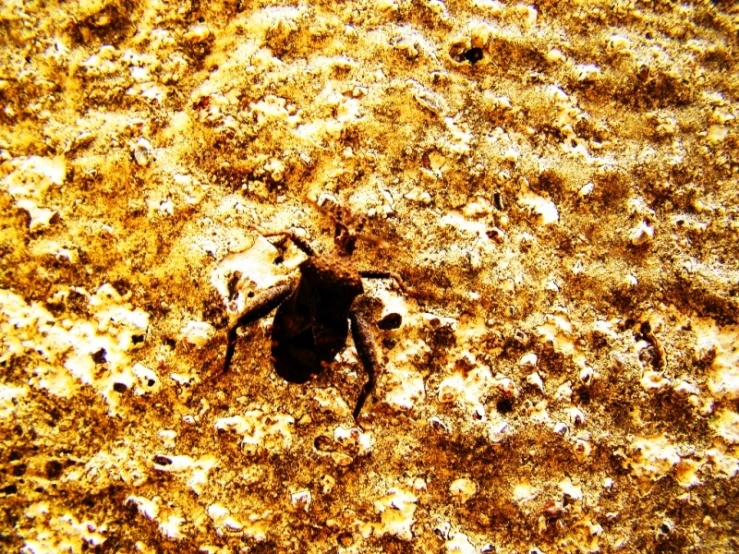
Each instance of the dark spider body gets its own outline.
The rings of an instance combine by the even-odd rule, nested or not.
[[[331,255],[317,255],[306,241],[293,233],[277,233],[267,236],[286,235],[309,257],[299,265],[300,279],[292,284],[275,286],[256,296],[251,304],[228,331],[228,343],[223,371],[228,371],[235,349],[238,328],[243,327],[266,316],[276,308],[271,334],[272,344],[272,359],[276,372],[285,380],[292,383],[306,383],[313,375],[321,373],[345,346],[350,327],[357,352],[368,378],[358,398],[353,414],[356,421],[366,400],[373,390],[379,365],[369,324],[355,306],[355,299],[364,293],[362,278],[393,278],[407,291],[397,275],[387,271],[357,271],[347,259]]]
[[[299,266],[301,277],[296,287],[278,308],[274,318],[272,332],[272,356],[276,373],[289,382],[305,383],[315,374],[321,373],[327,363],[331,362],[339,352],[345,348],[349,328],[348,321],[351,307],[356,297],[364,292],[360,275],[344,260],[339,258],[314,256],[307,259]]]

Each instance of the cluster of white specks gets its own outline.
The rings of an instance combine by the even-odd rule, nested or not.
[[[340,417],[345,417],[351,414],[351,409],[338,390],[334,387],[327,387],[325,388],[316,388],[312,397],[313,401],[319,410],[326,413],[330,413]]]
[[[58,211],[44,206],[49,189],[61,187],[65,181],[67,168],[64,158],[50,158],[35,156],[13,160],[14,170],[3,178],[0,182],[0,186],[8,192],[15,201],[16,205],[27,212],[30,217],[30,231],[40,231],[50,227]]]
[[[419,372],[408,369],[399,368],[392,364],[387,364],[385,371],[385,386],[389,389],[384,398],[385,402],[396,410],[409,410],[413,409],[417,402],[423,401],[425,397],[425,387],[423,377]]]
[[[197,459],[184,455],[156,455],[154,459],[154,468],[159,471],[171,473],[184,476],[188,487],[197,494],[201,494],[208,481],[208,474],[217,463],[217,459],[211,455],[207,455]]]
[[[92,296],[82,289],[68,290],[61,295],[77,294],[86,298],[93,320],[69,317],[59,320],[39,304],[28,304],[20,297],[8,291],[0,291],[0,308],[3,314],[0,326],[5,328],[7,350],[3,356],[6,360],[26,352],[36,352],[37,356],[30,367],[32,384],[61,397],[72,397],[82,385],[91,385],[108,403],[111,413],[116,413],[122,392],[133,388],[136,394],[141,395],[156,391],[160,379],[153,370],[132,364],[129,352],[143,342],[148,328],[148,314],[131,306],[112,286],[105,284]],[[102,373],[95,367],[104,363]]]
[[[480,418],[484,418],[486,413],[484,401],[488,396],[496,383],[488,366],[480,365],[466,373],[460,372],[456,373],[444,379],[440,384],[438,390],[438,401],[444,404],[454,403],[471,414],[475,414]]]
[[[208,506],[207,511],[208,515],[211,519],[218,530],[219,535],[230,532],[238,533],[244,529],[244,525],[239,520],[232,516],[230,510],[218,503],[215,503]],[[264,540],[263,535],[259,534],[259,540]]]
[[[33,554],[46,554],[50,552],[66,552],[77,554],[87,551],[91,547],[97,547],[103,545],[107,539],[107,525],[98,526],[92,520],[80,521],[73,515],[61,512],[47,501],[31,504],[24,512],[26,523],[18,529],[24,539],[24,551]],[[31,523],[33,527],[26,527]],[[50,549],[51,544],[54,548]]]
[[[235,416],[218,419],[215,424],[216,430],[220,431],[233,432],[242,437],[241,443],[243,452],[252,456],[263,450],[274,453],[282,452],[289,449],[291,445],[294,431],[294,418],[285,414],[275,413],[266,413],[259,410],[246,411],[243,416]]]

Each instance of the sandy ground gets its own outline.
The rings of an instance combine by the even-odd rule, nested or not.
[[[0,549],[9,552],[284,552],[337,553],[736,552],[739,514],[739,177],[739,10],[734,3],[607,0],[523,3],[490,1],[384,0],[303,2],[82,0],[73,2],[5,0],[0,9]],[[351,339],[327,370],[305,385],[288,384],[276,375],[270,359],[271,315],[243,329],[230,373],[222,374],[228,326],[264,289],[295,281],[304,254],[288,241],[262,237],[250,225],[272,232],[293,229],[325,257],[337,252],[336,219],[360,236],[349,262],[354,268],[393,271],[417,294],[406,293],[392,280],[365,280],[366,297],[356,303],[370,322],[383,371],[357,425],[350,414],[366,377]]]

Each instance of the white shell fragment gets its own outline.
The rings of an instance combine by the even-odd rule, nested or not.
[[[640,246],[652,241],[654,237],[654,229],[647,222],[642,222],[634,228],[633,228],[629,236],[630,243],[636,246]]]
[[[466,478],[461,478],[452,482],[449,489],[453,497],[459,498],[462,502],[466,502],[477,493],[477,486],[474,481]]]
[[[137,164],[141,166],[146,166],[150,163],[152,156],[152,145],[146,138],[139,138],[133,146],[133,155]]]

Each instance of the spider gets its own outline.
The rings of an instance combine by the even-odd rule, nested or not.
[[[374,389],[380,367],[369,322],[356,306],[355,300],[364,293],[362,279],[394,279],[406,294],[413,293],[394,272],[381,270],[357,270],[347,257],[353,249],[357,236],[337,220],[336,242],[340,252],[329,254],[317,254],[309,243],[293,231],[266,233],[255,227],[251,227],[265,237],[283,236],[288,238],[309,257],[299,264],[300,277],[287,284],[274,286],[257,295],[251,303],[228,330],[224,372],[229,370],[235,350],[238,329],[265,317],[276,309],[271,332],[271,351],[274,368],[279,376],[291,383],[306,383],[313,375],[321,373],[345,346],[350,326],[354,344],[368,379],[360,391],[352,416],[357,421],[365,402]]]

